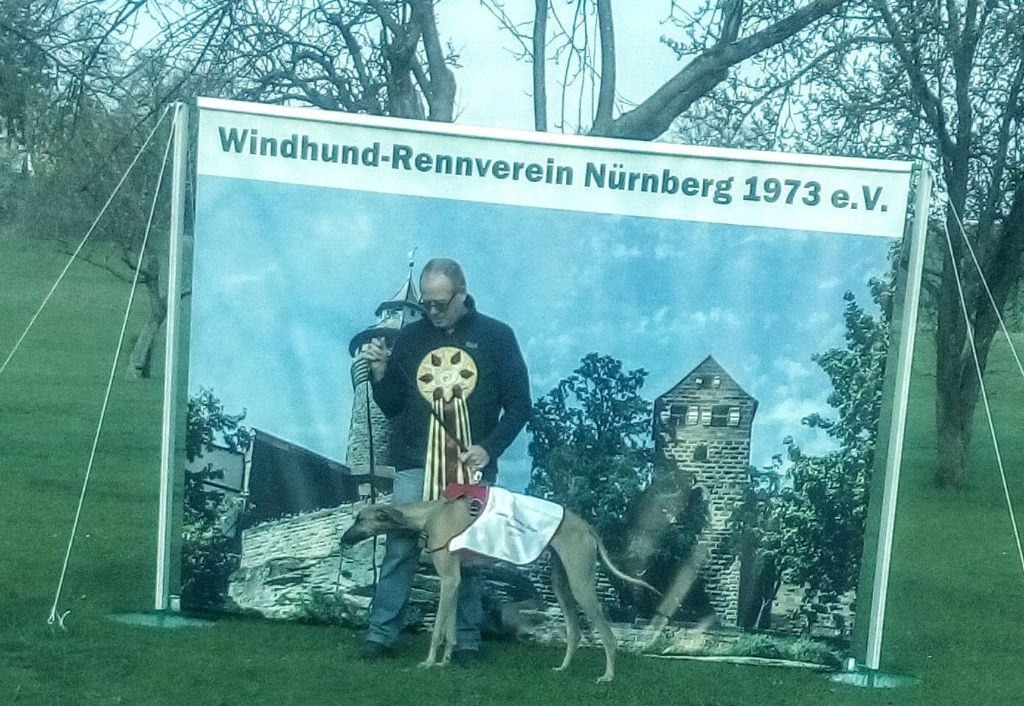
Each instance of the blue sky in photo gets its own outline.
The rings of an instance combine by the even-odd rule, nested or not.
[[[792,435],[810,454],[832,448],[827,438],[799,424],[812,411],[830,416],[828,379],[811,360],[811,354],[843,345],[843,293],[850,289],[872,313],[867,280],[885,271],[890,239],[614,216],[202,176],[197,194],[189,390],[211,387],[230,412],[247,411],[246,423],[344,462],[352,401],[348,344],[353,335],[373,323],[376,306],[395,292],[409,275],[407,253],[416,246],[416,273],[431,256],[450,256],[462,262],[479,310],[509,323],[516,332],[529,367],[534,398],[547,393],[591,351],[614,356],[628,369],[643,367],[649,372],[643,394],[652,401],[675,385],[710,353],[759,404],[753,427],[752,463],[760,467],[781,450],[783,436]],[[519,491],[529,482],[529,464],[525,431],[500,460],[500,484]]]

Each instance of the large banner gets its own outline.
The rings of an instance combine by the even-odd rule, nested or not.
[[[499,459],[498,486],[563,502],[594,524],[620,565],[654,584],[664,596],[644,595],[602,573],[599,584],[606,609],[621,635],[643,631],[657,615],[669,617],[653,649],[670,652],[724,649],[751,629],[821,638],[823,651],[842,651],[852,631],[871,476],[885,472],[885,449],[876,449],[880,420],[895,396],[882,388],[893,349],[890,327],[909,196],[911,164],[750,152],[491,130],[210,100],[200,100],[188,376],[190,450],[187,470],[182,598],[185,609],[244,611],[288,619],[364,621],[381,549],[371,541],[342,552],[337,540],[361,506],[387,500],[395,465],[388,420],[372,400],[355,354],[373,337],[386,338],[419,317],[419,270],[432,257],[450,257],[462,263],[477,309],[512,326],[528,366],[534,411],[528,427]],[[496,564],[488,569],[488,629],[546,637],[561,631],[542,560],[528,567]],[[426,576],[414,593],[412,620],[429,622],[435,596]]]

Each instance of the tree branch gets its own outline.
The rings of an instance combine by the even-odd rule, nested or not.
[[[413,20],[418,22],[426,56],[429,73],[429,90],[424,92],[430,111],[429,118],[434,121],[451,122],[453,118],[456,84],[454,76],[448,65],[438,36],[436,18],[434,13],[432,0],[409,0],[413,15]]]
[[[601,63],[600,85],[596,110],[593,122],[593,132],[604,132],[612,122],[614,101],[616,88],[616,60],[614,31],[610,0],[596,0],[599,32],[599,43]]]
[[[546,45],[548,0],[535,0],[535,10],[532,41],[532,58],[533,98],[535,130],[542,132],[547,130],[546,60]]]
[[[656,138],[668,129],[673,121],[695,101],[706,94],[727,77],[728,69],[749,57],[781,42],[844,5],[848,0],[815,0],[804,7],[761,31],[734,42],[721,42],[701,53],[640,105],[616,119],[607,131],[593,133],[647,140]]]
[[[943,151],[951,155],[955,152],[955,145],[948,131],[945,112],[940,99],[930,89],[919,64],[911,56],[905,40],[893,16],[884,0],[876,3],[911,85],[913,92],[920,104],[928,121],[932,126]]]
[[[1013,135],[1011,127],[1014,123],[1021,124],[1024,113],[1020,104],[1021,92],[1024,85],[1024,58],[1018,57],[1017,65],[1009,90],[1005,109],[1001,118],[991,179],[985,206],[979,217],[979,231],[984,232],[991,232],[998,210],[998,206],[1004,195],[1000,187],[1007,164],[1009,146]]]

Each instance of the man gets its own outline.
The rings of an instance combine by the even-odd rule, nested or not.
[[[382,339],[374,339],[360,356],[369,362],[374,399],[392,423],[395,475],[393,502],[399,504],[436,496],[436,486],[455,480],[494,484],[497,474],[497,459],[524,427],[532,407],[526,366],[511,327],[477,311],[459,263],[445,257],[428,261],[420,277],[421,302],[425,318],[400,329],[390,352]],[[371,611],[365,656],[371,658],[390,656],[401,627],[420,552],[418,538],[389,534]],[[479,663],[480,627],[483,618],[480,577],[472,569],[464,571],[458,599],[455,663],[469,667]]]

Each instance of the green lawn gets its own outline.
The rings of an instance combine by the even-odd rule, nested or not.
[[[127,382],[118,374],[61,605],[69,611],[66,633],[46,626],[71,526],[127,292],[126,284],[87,264],[76,264],[0,381],[0,475],[6,490],[0,509],[0,704],[446,704],[875,704],[1024,704],[1024,640],[1024,586],[984,417],[979,418],[970,490],[944,493],[932,489],[931,354],[926,337],[915,369],[883,668],[921,677],[922,686],[896,690],[869,690],[837,685],[813,672],[621,656],[616,684],[601,687],[593,682],[602,669],[600,653],[586,650],[570,675],[552,673],[561,650],[516,643],[488,644],[486,668],[466,680],[464,671],[415,669],[426,647],[423,635],[411,639],[393,663],[367,666],[354,659],[360,635],[335,627],[224,619],[211,627],[164,630],[128,626],[109,620],[111,614],[149,610],[152,603],[161,381]],[[62,254],[29,246],[0,232],[0,362],[6,355],[65,262]],[[1004,343],[995,347],[990,384],[1014,499],[1024,498],[1020,469],[1024,453],[1019,410],[1024,388]]]

